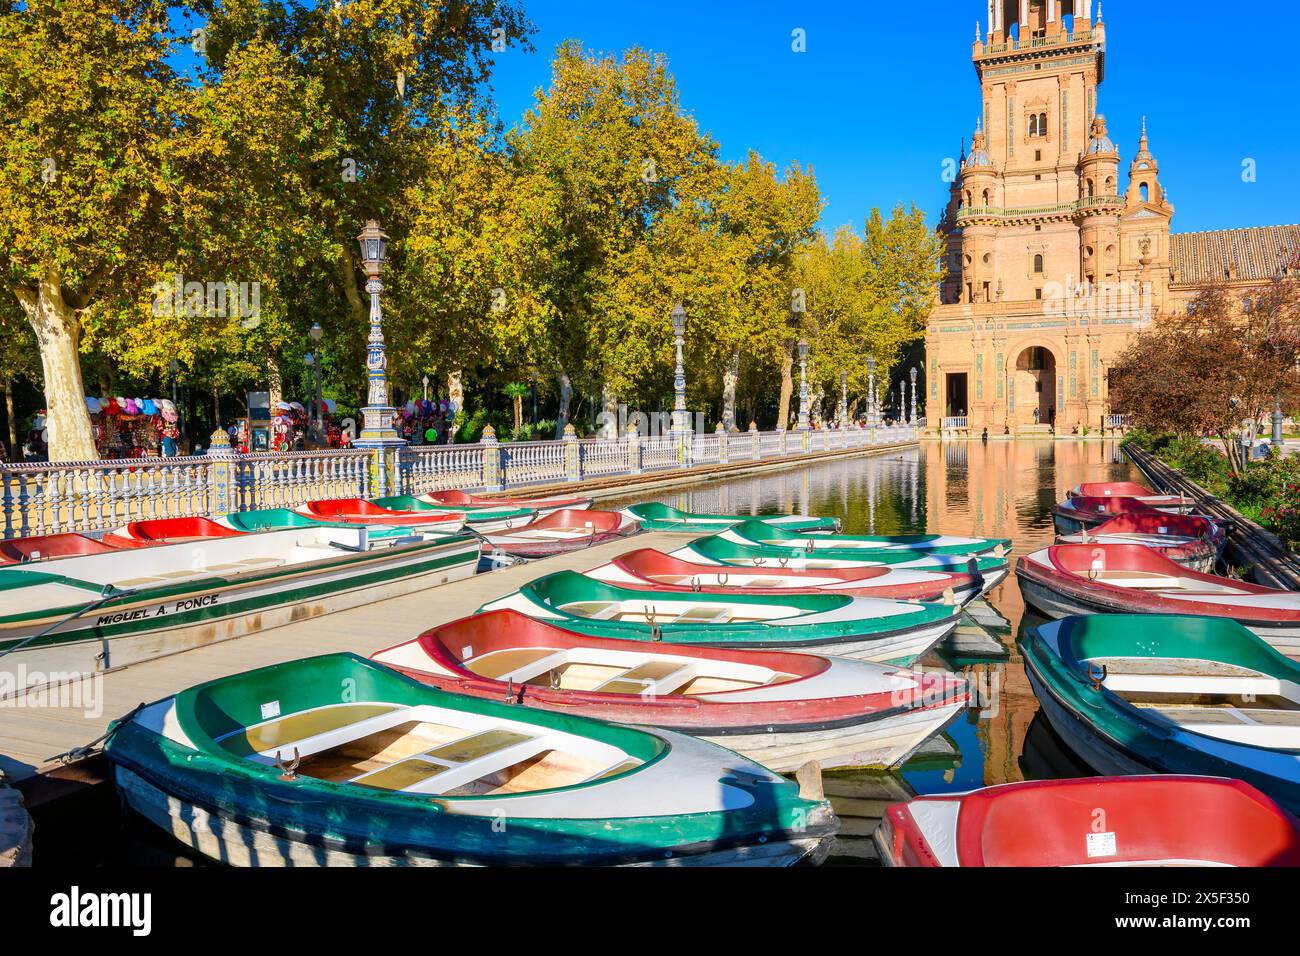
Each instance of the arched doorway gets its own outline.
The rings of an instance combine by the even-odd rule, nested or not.
[[[1057,410],[1056,402],[1057,391],[1055,358],[1050,350],[1040,346],[1033,346],[1022,351],[1017,358],[1014,371],[1013,393],[1015,397],[1014,424],[1018,426],[1035,424],[1055,425]]]

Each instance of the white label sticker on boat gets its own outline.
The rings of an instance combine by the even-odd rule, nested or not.
[[[271,719],[279,716],[281,712],[280,702],[276,700],[261,705],[261,716],[263,720]]]
[[[1167,534],[1168,532],[1167,526],[1159,526],[1158,533],[1163,534]]]
[[[1116,856],[1117,852],[1116,834],[1113,832],[1087,833],[1087,856],[1091,858]]]
[[[462,659],[470,659],[473,655],[473,650],[472,645],[465,645],[462,649]]]

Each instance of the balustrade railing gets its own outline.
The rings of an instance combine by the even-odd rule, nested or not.
[[[277,508],[296,508],[312,500],[363,497],[369,496],[371,453],[363,450],[332,450],[282,453],[257,453],[236,457],[234,465],[236,480],[238,511]]]
[[[566,480],[567,470],[565,443],[559,441],[510,443],[500,446],[502,458],[502,485],[509,486],[559,482]]]
[[[442,491],[481,487],[485,485],[483,445],[409,446],[403,449],[400,459],[400,484],[404,493],[417,496]]]
[[[0,537],[9,538],[67,532],[104,532],[137,520],[197,516],[218,517],[231,511],[299,507],[310,500],[367,497],[375,493],[380,458],[374,450],[358,449],[236,455],[227,448],[213,448],[208,456],[43,464],[0,465]],[[886,427],[798,432],[742,432],[639,438],[577,440],[440,446],[403,446],[396,452],[396,473],[386,486],[406,494],[419,495],[446,490],[495,490],[646,472],[661,472],[690,466],[788,458],[917,439],[924,423]]]

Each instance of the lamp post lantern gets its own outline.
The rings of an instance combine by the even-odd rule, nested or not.
[[[430,380],[428,374],[423,374],[421,379],[423,394],[423,399],[427,402],[429,397],[428,388]]]
[[[915,425],[917,418],[916,407],[917,385],[918,369],[914,366],[909,370],[909,375],[911,382],[911,400],[910,405],[909,424]]]
[[[867,364],[869,376],[868,395],[868,427],[874,427],[877,423],[877,410],[876,406],[877,396],[875,384],[875,366],[876,364],[874,356],[867,357]]]
[[[809,344],[806,339],[801,338],[797,344],[800,363],[800,379],[799,408],[797,430],[804,431],[810,429],[809,418],[809,398],[806,373]]]

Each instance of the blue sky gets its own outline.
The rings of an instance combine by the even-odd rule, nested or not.
[[[985,0],[886,1],[882,0],[691,0],[522,0],[537,28],[536,53],[500,53],[492,85],[505,124],[516,123],[549,78],[550,55],[563,39],[578,38],[590,49],[613,53],[637,45],[666,54],[685,108],[719,141],[725,158],[741,159],[751,147],[782,167],[795,160],[813,166],[828,204],[823,225],[862,221],[872,207],[915,201],[933,220],[946,199],[941,166],[969,137],[979,110],[979,87],[970,57],[975,25],[985,17]],[[1104,0],[1108,39],[1106,77],[1098,99],[1126,167],[1136,148],[1143,113],[1170,200],[1176,207],[1175,232],[1300,222],[1300,126],[1295,121],[1296,37],[1300,35],[1300,5],[1273,3],[1248,9],[1200,0],[1158,5],[1137,0]],[[807,53],[791,52],[791,31],[806,30]],[[1254,159],[1257,182],[1242,182],[1242,160]]]

